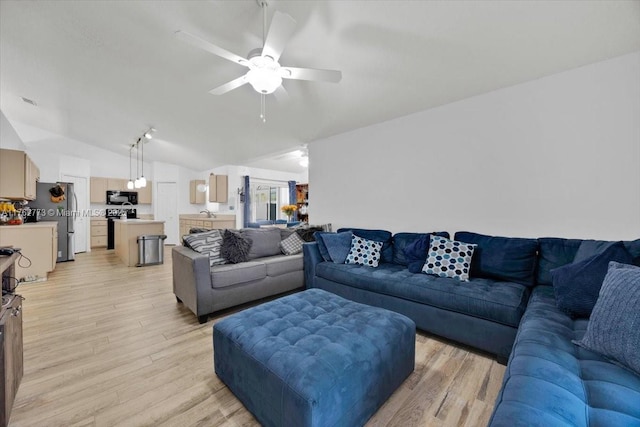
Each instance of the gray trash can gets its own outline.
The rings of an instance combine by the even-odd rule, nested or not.
[[[165,235],[141,235],[137,237],[138,249],[138,261],[137,266],[142,266],[163,264],[164,256],[164,241],[167,236]]]

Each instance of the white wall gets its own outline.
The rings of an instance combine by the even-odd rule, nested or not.
[[[18,135],[15,130],[2,111],[0,109],[0,148],[5,149],[21,150],[24,151],[26,147],[21,139]]]
[[[309,149],[310,218],[313,223],[333,223],[334,227],[351,226],[387,229],[393,231],[467,230],[498,235],[525,236],[551,236],[612,239],[634,239],[640,237],[640,52],[550,76],[311,143]]]

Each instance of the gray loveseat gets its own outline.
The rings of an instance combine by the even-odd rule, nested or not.
[[[252,242],[247,261],[234,264],[226,264],[210,266],[209,257],[184,246],[177,246],[172,249],[173,277],[173,291],[178,301],[183,303],[197,316],[200,323],[206,323],[209,314],[229,307],[294,290],[304,286],[303,263],[303,254],[283,255],[279,245],[282,240],[290,235],[293,231],[273,228],[263,229],[243,229],[239,232]]]

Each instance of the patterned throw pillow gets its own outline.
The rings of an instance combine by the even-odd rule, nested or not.
[[[223,240],[219,230],[212,230],[207,232],[188,235],[184,236],[184,241],[188,244],[190,248],[204,255],[208,255],[210,266],[224,264],[227,262],[221,255],[221,247]]]
[[[373,267],[377,267],[381,258],[381,250],[383,246],[383,242],[378,242],[353,235],[351,242],[351,248],[346,258],[345,263],[348,264],[358,264]]]
[[[611,261],[608,266],[608,271],[603,282],[598,298],[588,323],[586,332],[581,341],[572,341],[577,345],[599,353],[618,364],[640,374],[640,327],[640,268]]]
[[[296,254],[302,252],[303,246],[305,242],[297,233],[292,233],[290,236],[280,242],[280,247],[282,251],[285,255],[291,255]]]
[[[469,277],[469,271],[474,250],[477,245],[460,242],[433,235],[431,239],[429,251],[426,261],[422,269],[423,273],[444,277],[454,278],[463,281],[467,281]]]

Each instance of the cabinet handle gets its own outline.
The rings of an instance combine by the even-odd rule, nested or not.
[[[16,308],[15,308],[12,314],[12,316],[15,316],[16,317],[20,315],[21,311],[21,306],[20,306]]]

